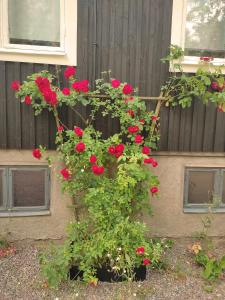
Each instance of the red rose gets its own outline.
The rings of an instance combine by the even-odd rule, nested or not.
[[[145,158],[144,161],[145,164],[152,164],[153,158],[149,157],[151,158]]]
[[[150,148],[146,146],[143,146],[142,151],[143,154],[149,155],[150,153]]]
[[[91,164],[92,162],[92,164],[95,163],[96,163],[97,159],[98,158],[94,155],[91,155],[89,160]]]
[[[69,180],[71,175],[68,169],[66,168],[62,169],[60,172],[61,174],[65,180]]]
[[[158,119],[158,117],[154,115],[152,116],[151,117],[152,122],[153,121],[157,121]]]
[[[138,247],[136,250],[136,254],[139,255],[141,255],[145,253],[145,248],[143,247]]]
[[[114,155],[116,152],[115,147],[111,146],[109,146],[108,151],[109,154]]]
[[[136,135],[135,138],[135,143],[139,144],[143,142],[143,137],[140,135]]]
[[[68,79],[69,78],[72,76],[74,76],[76,73],[76,69],[73,67],[69,66],[65,69],[64,73],[64,77]]]
[[[132,117],[134,117],[134,111],[132,110],[128,110],[127,113]]]
[[[25,95],[25,99],[24,102],[26,105],[30,105],[31,103],[31,98],[28,94],[26,97]]]
[[[11,84],[11,88],[16,91],[19,91],[20,87],[20,82],[16,80],[17,81],[13,81]]]
[[[64,129],[64,128],[61,124],[61,126],[58,126],[57,130],[60,134]]]
[[[153,160],[152,161],[151,163],[153,167],[157,167],[158,165],[157,161]]]
[[[93,165],[92,168],[92,172],[96,175],[102,175],[100,174],[104,173],[104,167],[102,166]]]
[[[123,94],[128,95],[126,94],[131,94],[133,91],[133,89],[131,85],[127,84],[125,84],[122,91],[123,91]]]
[[[137,126],[132,126],[128,127],[128,132],[131,133],[135,133],[139,131],[139,127]]]
[[[208,61],[212,61],[215,59],[212,57],[200,57],[200,58],[201,61],[205,61],[210,62]]]
[[[63,94],[67,96],[68,95],[70,95],[70,89],[68,88],[63,88],[62,91]]]
[[[118,153],[122,153],[123,152],[125,147],[124,146],[123,144],[120,144],[115,147],[115,152]]]
[[[84,151],[86,147],[84,143],[83,142],[79,142],[77,145],[76,143],[75,150],[80,153]]]
[[[78,137],[82,137],[83,135],[83,130],[82,129],[78,127],[74,127],[74,132]]]
[[[154,194],[158,192],[158,188],[155,186],[153,186],[150,190],[152,194]]]
[[[148,258],[144,258],[143,260],[143,264],[146,265],[150,264],[150,260]]]
[[[72,84],[72,88],[74,89],[78,92],[83,92],[85,93],[89,91],[88,84],[89,86],[89,84],[88,80],[82,80],[84,81],[79,81],[75,82]]]
[[[50,88],[45,88],[47,89],[44,89],[42,93],[44,98],[47,103],[53,106],[56,106],[58,102],[57,100],[57,96],[56,92],[51,90]]]
[[[46,89],[50,89],[50,82],[48,78],[44,77],[42,77],[38,76],[35,80],[35,82],[38,87],[40,92],[43,93]]]
[[[112,79],[111,82],[112,87],[114,88],[118,88],[120,85],[120,81],[116,79]]]
[[[38,158],[36,159],[40,159],[42,155],[40,149],[36,148],[37,149],[34,149],[32,153],[33,157]]]
[[[138,121],[143,125],[144,125],[145,121],[142,119]]]

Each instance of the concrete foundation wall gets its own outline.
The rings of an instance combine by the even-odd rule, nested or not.
[[[202,230],[202,218],[206,214],[183,213],[184,167],[225,167],[225,155],[221,154],[198,154],[192,155],[188,154],[164,153],[160,153],[155,157],[160,165],[153,170],[159,177],[161,183],[160,190],[160,198],[152,197],[151,201],[153,208],[153,217],[144,217],[152,235],[159,236],[168,236],[172,237],[191,236],[196,232]],[[64,237],[66,224],[73,218],[72,212],[68,207],[71,203],[70,199],[66,196],[62,195],[59,181],[56,176],[56,171],[60,170],[60,165],[55,163],[51,170],[51,188],[50,215],[44,216],[14,217],[0,217],[0,235],[9,233],[8,237],[12,240],[29,239],[59,239]],[[33,158],[30,151],[6,150],[0,150],[0,165],[42,165],[47,163],[40,161]],[[225,236],[225,214],[221,213],[212,214],[213,220],[209,233],[213,236]]]

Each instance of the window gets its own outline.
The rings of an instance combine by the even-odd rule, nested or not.
[[[77,0],[0,0],[0,59],[4,60],[33,62],[59,64],[76,65],[76,52],[77,8]]]
[[[183,63],[183,70],[189,72],[195,72],[197,68],[197,65],[201,56],[209,56],[214,57],[213,65],[221,65],[225,63],[225,30],[224,32],[225,24],[225,1],[221,0],[173,0],[172,32],[171,37],[171,44],[175,44],[181,46],[184,50],[185,55]]]
[[[49,188],[50,178],[49,170],[47,167],[25,166],[20,166],[16,167],[0,167],[0,216],[9,215],[21,215],[40,214],[49,209],[49,198],[50,186]]]
[[[184,212],[206,212],[210,210],[217,212],[225,212],[225,169],[217,168],[186,168],[185,173],[184,199]]]

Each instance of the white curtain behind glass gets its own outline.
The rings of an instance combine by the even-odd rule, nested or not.
[[[21,44],[27,41],[27,44],[44,45],[59,46],[60,38],[60,0],[8,0],[9,31],[9,38],[12,43],[17,43]],[[23,39],[23,42],[19,41]]]
[[[185,44],[185,48],[194,49],[198,49],[216,51],[225,51],[225,1],[217,0],[187,0],[187,10],[186,29]]]

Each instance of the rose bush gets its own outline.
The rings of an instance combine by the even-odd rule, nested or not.
[[[103,266],[130,280],[134,277],[133,269],[142,265],[154,266],[159,262],[163,250],[162,245],[146,238],[146,227],[141,218],[144,210],[151,212],[150,198],[159,195],[159,181],[153,170],[157,163],[151,156],[151,149],[155,149],[159,138],[158,131],[158,116],[152,111],[148,112],[145,103],[135,94],[132,86],[114,79],[107,83],[101,79],[96,81],[96,89],[90,93],[88,80],[77,81],[75,77],[76,72],[74,68],[68,66],[63,75],[68,79],[69,87],[61,87],[54,85],[54,77],[46,71],[31,75],[22,85],[18,81],[12,85],[21,101],[33,107],[36,116],[45,108],[53,112],[56,120],[57,128],[56,142],[58,156],[65,166],[58,173],[62,183],[62,189],[72,197],[75,220],[68,227],[66,242],[62,247],[56,248],[53,256],[42,255],[41,260],[43,273],[51,286],[55,286],[62,280],[66,279],[71,265],[77,265],[80,271],[84,272],[83,278],[87,282],[96,282],[96,268]],[[76,105],[89,105],[91,109],[90,117],[85,121],[81,115],[84,125],[83,129],[77,126],[71,129],[61,122],[58,110],[61,105],[76,108]],[[93,123],[98,112],[104,117],[108,115],[112,118],[117,118],[120,123],[120,132],[106,139],[102,139],[102,134],[94,128]],[[45,155],[43,147],[33,150],[33,156],[39,160]]]

